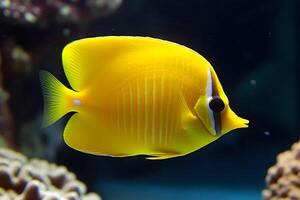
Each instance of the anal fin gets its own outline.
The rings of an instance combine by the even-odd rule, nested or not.
[[[151,160],[160,160],[172,158],[180,156],[183,156],[179,154],[174,154],[176,155],[172,154],[169,155],[167,154],[164,155],[155,155],[151,157],[146,157],[146,159]]]
[[[155,151],[159,153],[155,153],[151,155],[149,156],[151,157],[146,157],[146,159],[151,160],[159,160],[172,158],[180,156],[184,155],[183,154],[177,151],[169,150],[158,150],[160,151]]]

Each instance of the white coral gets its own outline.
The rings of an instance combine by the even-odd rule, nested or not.
[[[46,160],[35,159],[27,160],[27,158],[22,155],[7,149],[0,149],[0,192],[1,200],[67,200],[102,200],[99,196],[93,193],[86,194],[86,186],[81,182],[77,180],[75,174],[71,173],[63,166],[58,166],[52,163],[48,163]]]

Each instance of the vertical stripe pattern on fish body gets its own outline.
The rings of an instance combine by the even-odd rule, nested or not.
[[[137,80],[120,90],[122,94],[117,96],[118,101],[115,106],[116,112],[111,112],[116,114],[111,123],[116,120],[118,116],[122,116],[119,120],[124,122],[124,125],[117,131],[122,133],[121,140],[127,140],[134,144],[138,145],[142,148],[149,149],[157,149],[166,148],[170,143],[175,135],[176,130],[179,128],[180,107],[178,99],[178,92],[174,88],[174,84],[172,85],[170,80],[166,79],[163,74],[156,75],[155,72],[147,76]],[[118,114],[122,111],[122,115]]]
[[[153,151],[163,149],[167,149],[174,144],[180,128],[182,109],[185,109],[181,103],[180,98],[184,96],[190,99],[191,108],[196,100],[201,90],[197,87],[193,88],[191,86],[201,84],[201,77],[197,76],[200,70],[188,60],[180,59],[157,59],[155,63],[151,63],[147,66],[153,70],[149,71],[142,68],[141,72],[138,69],[135,73],[139,74],[134,76],[125,83],[118,87],[118,92],[116,96],[118,100],[116,104],[112,104],[116,111],[111,113],[116,115],[114,120],[118,120],[118,116],[122,116],[119,120],[125,123],[118,131],[123,135],[117,140],[127,141],[132,145],[136,145],[148,151]],[[185,84],[187,76],[191,80],[192,84]],[[191,89],[193,93],[188,93]],[[172,68],[173,72],[169,73]],[[115,122],[109,122],[112,124]],[[193,81],[198,83],[193,83]]]
[[[246,127],[247,120],[237,117],[228,106],[228,100],[210,63],[195,51],[178,44],[162,40],[145,37],[114,36],[80,39],[69,44],[64,48],[62,56],[65,73],[72,89],[68,89],[64,86],[48,72],[41,72],[41,77],[45,100],[44,126],[50,125],[67,113],[72,111],[76,113],[69,119],[64,131],[64,139],[67,144],[77,150],[98,155],[120,156],[149,155],[151,159],[161,159],[174,157],[186,154],[196,150],[218,138],[212,120],[218,120],[218,133],[225,133],[235,128]],[[209,100],[215,98],[212,94],[218,97],[219,104],[224,102],[224,113],[212,113]],[[208,84],[213,85],[213,93],[208,94],[207,90]],[[219,117],[208,117],[213,115]]]

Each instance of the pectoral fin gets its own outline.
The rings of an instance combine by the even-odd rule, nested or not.
[[[190,110],[183,96],[184,95],[180,95],[180,100],[182,105],[181,122],[181,127],[183,130],[187,130],[189,126],[191,126],[192,123],[196,123],[194,122],[198,119],[197,118]]]

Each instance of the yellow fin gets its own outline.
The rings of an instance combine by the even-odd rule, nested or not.
[[[49,72],[42,70],[39,72],[41,83],[44,99],[44,111],[43,116],[42,127],[44,127],[48,126],[52,124],[58,120],[63,116],[69,112],[71,111],[69,105],[68,107],[67,98],[67,93],[72,91],[67,88]]]
[[[159,149],[156,149],[158,150],[153,151],[158,153],[151,154],[150,157],[146,157],[146,159],[151,160],[160,160],[165,159],[172,158],[184,155],[180,152],[175,150]]]
[[[182,114],[181,120],[182,118],[181,127],[183,129],[188,129],[188,127],[191,122],[196,120],[197,118],[190,110],[182,94],[180,94],[179,98],[182,104],[182,111],[181,116]]]
[[[93,137],[93,131],[100,131],[101,132],[102,130],[97,129],[89,120],[86,116],[80,113],[75,113],[68,121],[64,130],[64,135],[63,135],[65,143],[69,146],[79,151],[90,153],[91,152],[95,154],[98,153],[94,150],[95,146],[95,143],[99,141],[96,140],[98,139]],[[103,152],[100,154],[108,154],[107,152]],[[96,129],[92,130],[92,128]]]
[[[64,140],[67,145],[79,151],[96,155],[100,155],[116,157],[130,156],[130,149],[132,147],[122,146],[125,143],[116,136],[120,135],[114,128],[109,126],[105,118],[108,116],[100,117],[97,112],[90,110],[88,112],[86,111],[75,113],[69,120],[64,130]]]
[[[155,155],[151,157],[146,157],[146,159],[151,160],[160,160],[172,158],[178,157],[183,155],[179,154],[162,154],[160,155]]]
[[[102,78],[101,76],[107,76],[109,71],[113,70],[110,66],[114,60],[118,60],[121,56],[124,62],[130,62],[126,56],[134,52],[146,51],[148,49],[154,49],[174,47],[187,50],[188,48],[175,43],[170,42],[163,40],[146,37],[124,36],[106,36],[104,37],[98,37],[81,39],[70,43],[63,49],[62,55],[63,67],[68,80],[72,88],[77,91],[80,91],[90,85],[91,81],[96,78],[98,83]],[[189,53],[194,52],[189,49]]]

